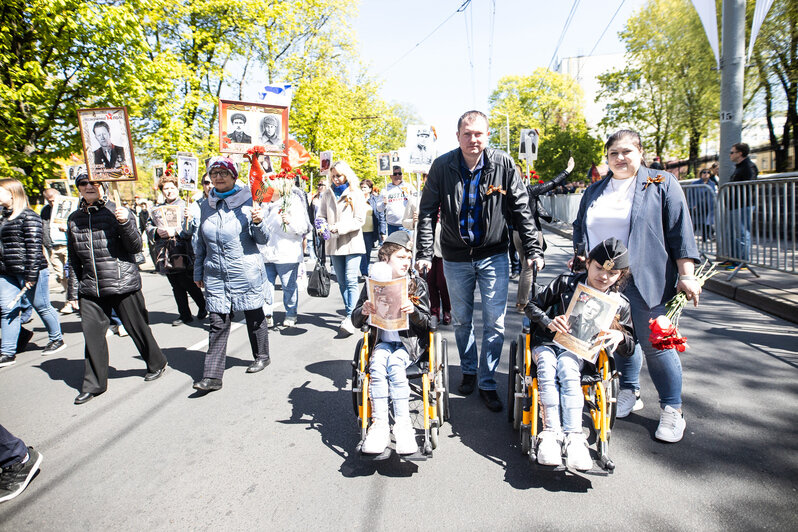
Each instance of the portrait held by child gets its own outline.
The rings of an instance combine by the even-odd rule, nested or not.
[[[378,252],[378,262],[373,265],[369,276],[381,281],[406,277],[408,289],[406,298],[399,311],[409,318],[409,328],[401,331],[387,331],[371,326],[369,337],[369,368],[370,378],[369,391],[372,409],[372,422],[361,449],[364,454],[382,454],[389,445],[391,432],[388,405],[389,396],[392,403],[394,418],[393,432],[397,453],[403,455],[416,453],[418,448],[409,410],[410,387],[405,369],[421,357],[428,347],[430,319],[429,300],[426,282],[410,270],[412,251],[412,243],[409,233],[398,231],[388,236]],[[367,322],[368,317],[377,313],[379,308],[368,299],[368,290],[364,287],[352,316],[353,325],[359,329]]]
[[[554,344],[553,339],[556,333],[572,334],[572,325],[565,315],[580,283],[605,294],[612,293],[621,303],[609,329],[600,331],[597,336],[604,339],[606,351],[622,356],[631,356],[634,349],[633,330],[629,303],[621,291],[629,272],[629,253],[623,243],[611,237],[591,250],[586,261],[587,272],[562,274],[544,288],[539,289],[524,309],[534,328],[532,357],[537,366],[537,374],[544,427],[538,438],[537,460],[540,465],[561,466],[564,453],[567,467],[578,470],[590,470],[593,465],[582,423],[584,397],[581,387],[581,369],[587,362],[572,352]]]

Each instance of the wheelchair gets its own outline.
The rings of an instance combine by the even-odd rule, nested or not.
[[[547,467],[537,465],[536,445],[537,437],[543,426],[542,414],[537,377],[537,368],[532,358],[531,329],[528,319],[525,319],[522,331],[511,343],[508,377],[508,420],[520,434],[522,453],[527,454],[531,463],[538,467]],[[611,432],[616,417],[620,375],[616,369],[613,354],[601,348],[595,365],[585,361],[581,376],[581,386],[592,423],[590,427],[596,442],[599,470],[588,471],[594,474],[611,474],[616,466],[609,456],[609,444]]]
[[[430,457],[439,444],[441,427],[444,422],[449,420],[449,368],[447,342],[437,330],[437,318],[433,316],[430,326],[430,347],[417,361],[409,366],[406,370],[411,392],[410,405],[411,418],[417,434],[419,429],[423,429],[423,443],[416,454],[400,456],[406,460],[421,461]],[[362,330],[363,336],[358,342],[354,353],[351,391],[354,412],[358,419],[360,439],[355,451],[364,459],[379,460],[388,459],[392,453],[391,445],[381,455],[367,455],[361,451],[371,420],[371,403],[369,399],[369,328],[366,324]],[[388,413],[393,417],[392,409]]]

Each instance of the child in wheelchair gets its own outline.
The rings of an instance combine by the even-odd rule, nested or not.
[[[538,438],[537,460],[540,465],[561,466],[564,451],[567,467],[578,470],[590,470],[593,465],[582,423],[582,413],[585,399],[581,387],[581,371],[585,361],[573,353],[553,343],[553,337],[557,332],[570,333],[569,322],[564,315],[578,284],[582,283],[602,292],[618,294],[621,304],[610,328],[598,334],[605,342],[605,348],[621,356],[632,356],[634,344],[629,302],[620,292],[629,273],[629,253],[623,243],[613,238],[609,238],[592,249],[588,255],[586,272],[561,274],[545,288],[538,288],[524,310],[534,328],[532,357],[537,366],[537,376],[542,408],[543,429]]]
[[[424,280],[410,270],[412,251],[412,241],[410,235],[402,230],[388,236],[378,252],[378,262],[371,266],[371,279],[382,281],[408,276],[408,301],[398,310],[409,315],[409,330],[388,331],[372,327],[369,336],[369,372],[370,376],[369,393],[372,409],[372,422],[362,447],[362,452],[366,454],[381,454],[390,443],[388,399],[392,401],[394,420],[393,430],[397,454],[412,454],[418,452],[418,448],[409,410],[410,389],[406,368],[420,357],[429,347],[430,308],[427,286]],[[368,291],[364,287],[352,317],[353,325],[359,329],[366,323],[368,316],[379,311],[368,299]]]

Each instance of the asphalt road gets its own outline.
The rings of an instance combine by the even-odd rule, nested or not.
[[[170,369],[161,380],[144,383],[145,367],[129,338],[112,337],[109,391],[80,407],[71,404],[82,379],[83,345],[78,316],[61,319],[68,349],[49,358],[33,347],[19,356],[18,364],[0,370],[0,422],[45,455],[41,472],[22,496],[0,506],[0,530],[103,530],[188,529],[459,530],[562,529],[795,530],[798,526],[798,360],[795,325],[706,292],[701,307],[687,310],[680,327],[692,346],[683,356],[686,435],[681,444],[662,444],[653,439],[659,415],[656,394],[645,368],[642,374],[644,409],[615,424],[610,448],[617,472],[607,477],[547,471],[532,467],[520,451],[518,437],[502,414],[489,413],[476,395],[461,398],[455,391],[461,377],[451,327],[443,330],[452,347],[452,419],[443,429],[441,445],[429,461],[412,463],[395,458],[379,463],[362,461],[353,452],[358,439],[349,390],[350,362],[357,337],[339,338],[336,333],[342,302],[336,289],[327,300],[301,296],[298,328],[270,333],[272,365],[258,375],[244,373],[252,357],[243,326],[232,333],[223,390],[200,397],[190,384],[201,377],[208,335],[200,323],[174,328],[175,305],[166,279],[144,273],[145,294],[155,335],[169,360]],[[562,238],[551,234],[542,282],[563,270],[569,245]],[[504,396],[509,342],[520,330],[521,316],[509,310],[504,356],[497,377]],[[34,343],[42,349],[47,337],[37,317]],[[516,293],[512,282],[510,309]]]

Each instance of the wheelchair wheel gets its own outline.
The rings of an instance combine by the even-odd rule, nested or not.
[[[523,414],[523,399],[515,396],[524,392],[524,383],[526,371],[525,362],[526,336],[520,333],[516,343],[516,350],[514,360],[515,367],[513,387],[513,398],[512,403],[507,404],[513,404],[513,426],[515,430],[519,429],[522,422]]]
[[[610,430],[614,425],[617,412],[617,400],[619,393],[619,377],[616,375],[610,379],[607,388],[609,390],[608,394],[609,404],[608,408],[609,424]]]
[[[513,423],[514,428],[518,428],[515,426],[517,417],[515,405],[515,389],[517,369],[516,360],[516,354],[518,347],[516,340],[512,340],[510,346],[508,365],[507,400],[507,412],[508,422]]]
[[[362,337],[358,342],[355,349],[352,365],[352,380],[351,385],[353,408],[355,416],[359,418],[360,395],[360,391],[358,388],[358,366],[360,358],[360,353],[363,343]]]

